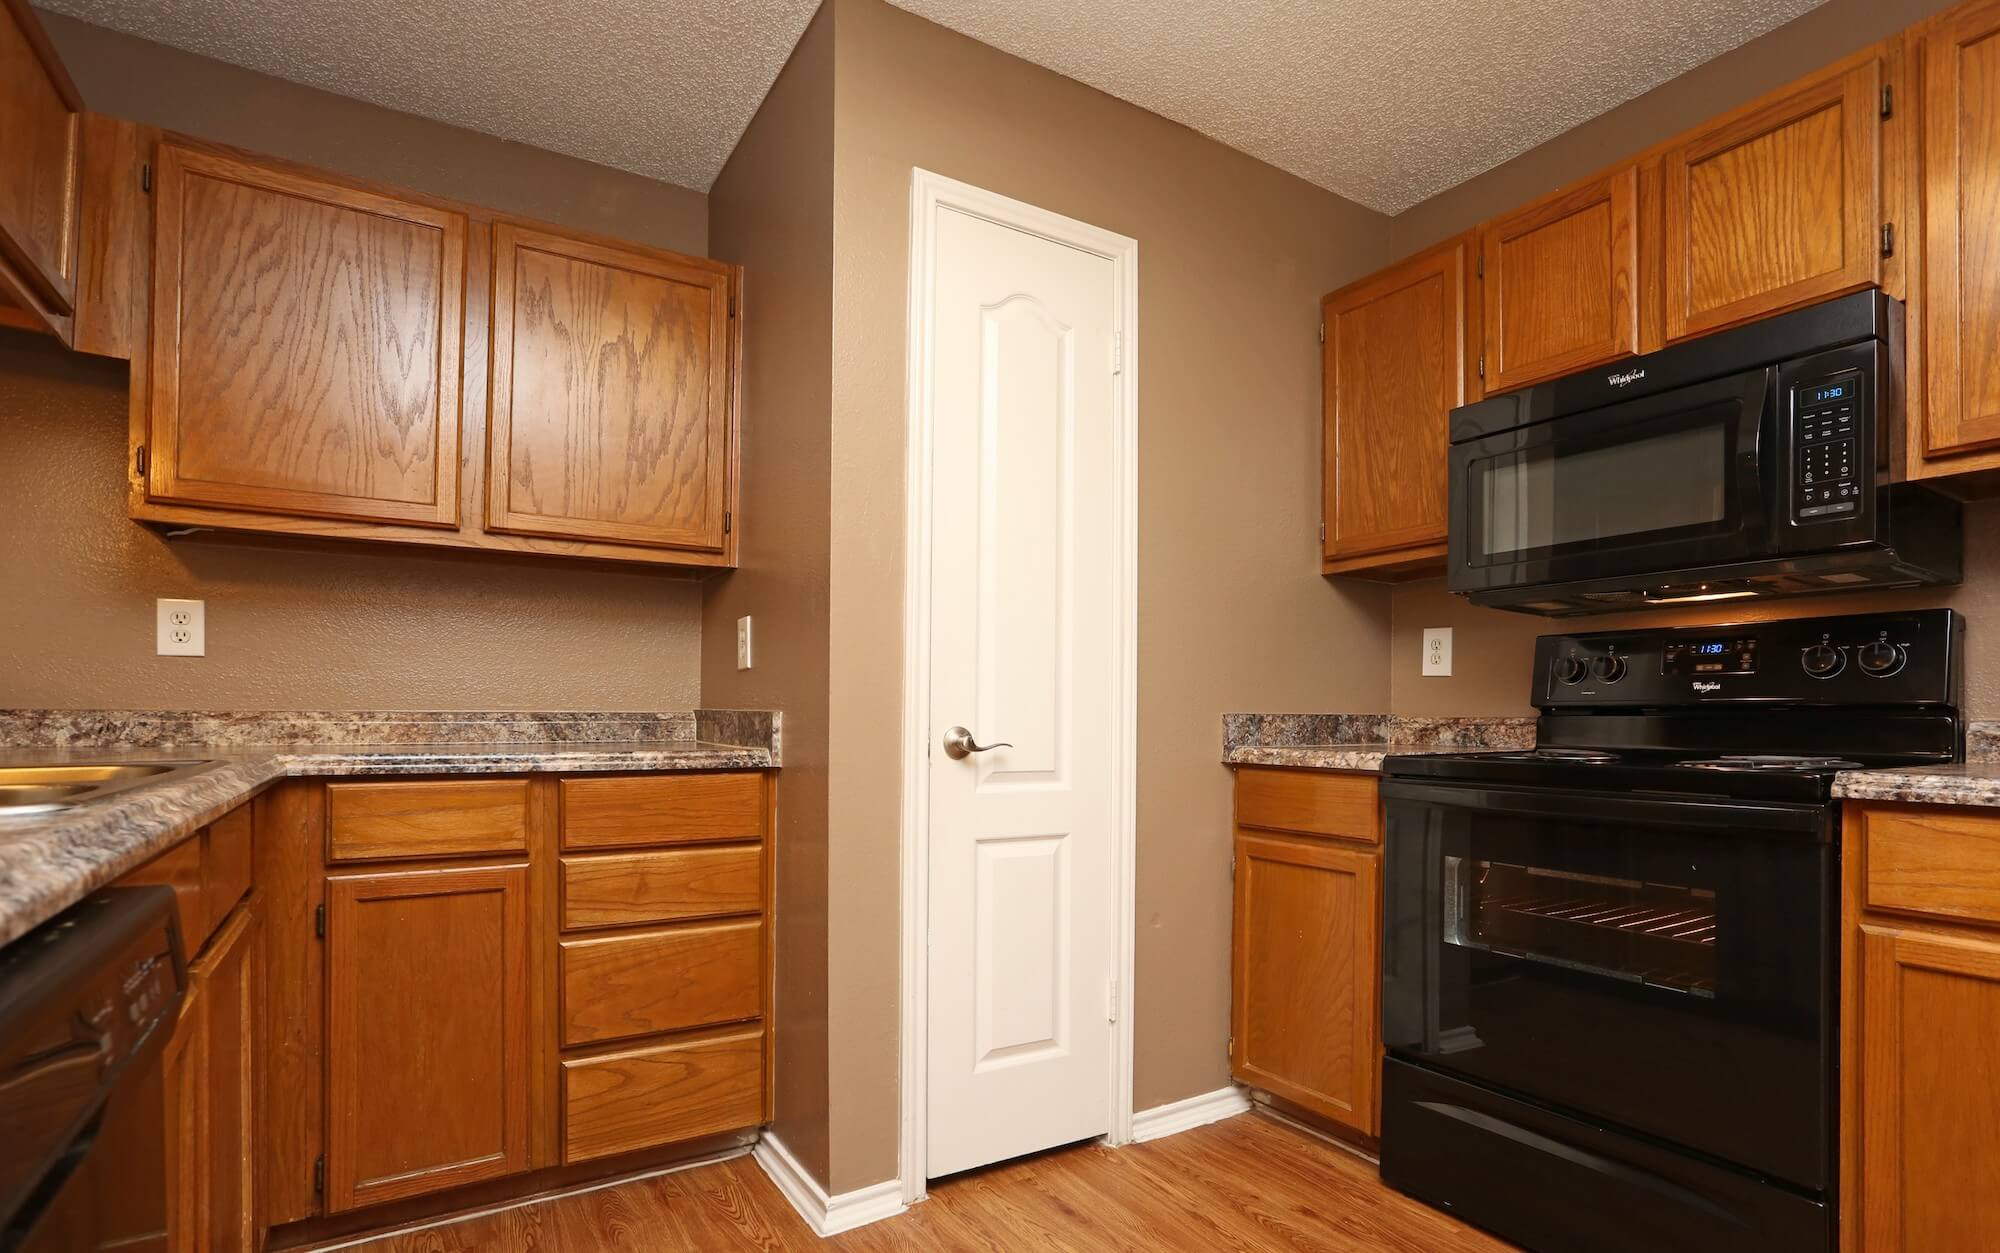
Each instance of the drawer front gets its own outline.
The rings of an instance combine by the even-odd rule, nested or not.
[[[525,852],[527,783],[520,779],[363,783],[337,783],[328,785],[329,860],[338,862]]]
[[[1241,826],[1296,832],[1378,843],[1381,838],[1377,777],[1371,775],[1297,770],[1239,767],[1236,782],[1236,823]]]
[[[762,923],[755,919],[681,927],[642,935],[563,941],[560,946],[562,989],[562,1042],[567,1047],[755,1018],[762,1014]]]
[[[649,776],[564,778],[561,782],[563,843],[565,849],[621,847],[701,841],[762,839],[764,819],[764,777],[758,773],[716,773]]]
[[[625,855],[563,858],[562,927],[567,930],[634,925],[758,911],[763,907],[763,848],[755,846],[680,849]]]
[[[219,923],[249,891],[252,881],[251,809],[246,804],[216,820],[206,831],[203,867],[204,908],[211,924]]]
[[[758,1125],[764,1120],[763,1079],[764,1039],[761,1027],[690,1043],[662,1045],[563,1063],[564,1162],[573,1163]]]
[[[203,882],[203,832],[198,832],[119,880],[121,886],[164,885],[173,889],[185,960],[192,962],[206,941],[212,922],[207,910]]]
[[[1976,922],[2000,924],[2000,815],[1989,811],[1923,807],[1863,810],[1865,906]]]

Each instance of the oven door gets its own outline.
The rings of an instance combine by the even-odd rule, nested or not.
[[[1781,487],[1775,472],[1759,463],[1776,446],[1775,371],[1768,367],[1606,407],[1531,423],[1455,444],[1451,451],[1450,587],[1453,592],[1531,586],[1724,564],[1765,556],[1772,544],[1768,498]]]
[[[1383,1016],[1385,1047],[1406,1060],[1528,1098],[1595,1123],[1613,1123],[1815,1191],[1831,1188],[1836,850],[1832,814],[1826,808],[1388,782],[1381,788],[1386,805]]]

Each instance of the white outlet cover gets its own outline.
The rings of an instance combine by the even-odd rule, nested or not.
[[[205,656],[205,602],[200,600],[163,598],[156,601],[156,651],[159,656]]]
[[[1453,628],[1425,628],[1424,633],[1422,667],[1422,675],[1428,677],[1448,677],[1452,675]]]
[[[737,618],[737,669],[744,670],[752,668],[752,619],[749,615]]]

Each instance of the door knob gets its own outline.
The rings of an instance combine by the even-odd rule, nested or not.
[[[1000,742],[988,745],[981,745],[976,742],[971,732],[962,726],[953,726],[945,733],[943,739],[943,746],[948,756],[955,760],[963,759],[969,755],[1003,747],[1014,747],[1010,742]]]

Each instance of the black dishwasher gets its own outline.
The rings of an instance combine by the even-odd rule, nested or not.
[[[186,974],[171,888],[141,887],[103,890],[0,951],[0,1129],[0,1253],[47,1253],[165,1246],[166,1236],[165,1139],[161,1055],[184,995]]]

